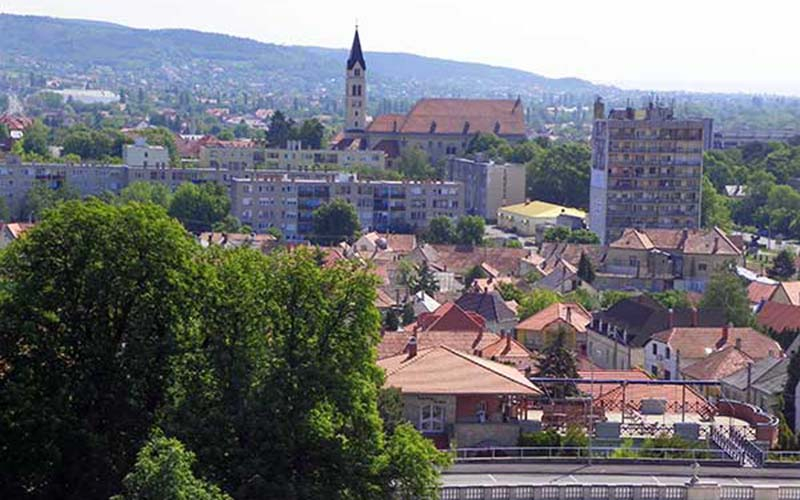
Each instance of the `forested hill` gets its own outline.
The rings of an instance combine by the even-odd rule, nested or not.
[[[277,45],[224,35],[187,30],[151,30],[135,29],[110,23],[3,14],[0,18],[0,31],[5,35],[0,46],[0,70],[30,70],[31,66],[56,73],[103,71],[112,73],[124,83],[125,75],[175,83],[205,84],[214,76],[255,86],[284,87],[288,89],[293,85],[302,91],[326,85],[341,77],[346,50]],[[413,80],[409,85],[429,86],[452,95],[481,93],[491,95],[543,92],[592,92],[596,87],[589,82],[577,79],[552,79],[519,70],[394,53],[367,52],[371,75],[377,83],[392,86]]]

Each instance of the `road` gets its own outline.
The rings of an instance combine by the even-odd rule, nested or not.
[[[692,466],[638,465],[627,465],[543,464],[536,464],[456,464],[442,476],[444,486],[536,485],[541,484],[627,484],[656,485],[683,485],[692,477]],[[800,486],[800,468],[789,469],[718,467],[700,467],[698,477],[703,481],[715,482],[721,485],[765,485]]]

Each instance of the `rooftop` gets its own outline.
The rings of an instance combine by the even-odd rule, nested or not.
[[[500,211],[531,218],[555,218],[561,215],[565,215],[585,219],[587,214],[583,211],[578,209],[563,206],[541,201],[530,201],[527,202],[501,207]]]
[[[562,321],[570,324],[579,332],[586,332],[586,326],[590,323],[592,318],[590,313],[583,308],[580,304],[574,303],[554,303],[519,323],[516,328],[520,330],[540,331],[549,325],[556,321]]]

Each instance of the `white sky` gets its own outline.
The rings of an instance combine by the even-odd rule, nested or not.
[[[800,95],[800,3],[795,0],[637,0],[370,0],[0,0],[0,12],[104,20],[141,28],[187,28],[231,34],[279,44],[349,47],[354,23],[358,19],[364,50],[369,51],[409,52],[422,55],[514,67],[553,77],[572,76],[625,87],[711,91],[761,92]]]

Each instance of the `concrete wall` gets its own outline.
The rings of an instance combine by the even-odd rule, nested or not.
[[[472,447],[489,445],[494,446],[517,446],[521,427],[516,423],[457,423],[455,426],[455,443],[457,447]]]

